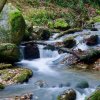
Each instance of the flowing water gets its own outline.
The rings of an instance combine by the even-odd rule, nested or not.
[[[58,51],[53,51],[45,49],[44,48],[43,50],[44,46],[38,45],[40,54],[40,58],[31,60],[25,60],[24,57],[24,53],[23,55],[22,53],[23,59],[19,62],[17,64],[30,69],[33,71],[33,76],[29,81],[29,82],[22,84],[12,85],[7,87],[2,91],[0,91],[0,100],[5,100],[4,98],[8,97],[17,96],[15,95],[19,96],[25,93],[33,93],[33,100],[57,100],[57,96],[65,90],[71,88],[75,89],[77,94],[77,100],[84,100],[86,96],[90,95],[90,93],[94,92],[96,88],[99,84],[100,86],[100,73],[98,72],[90,72],[78,71],[70,69],[67,69],[66,67],[58,63],[68,54],[59,54]],[[84,50],[90,48],[87,46],[82,42],[81,42],[83,38],[82,37],[82,36],[78,36],[76,35],[80,33],[78,31],[76,34],[75,32],[77,42],[79,42],[79,43],[75,49],[80,48]],[[81,82],[82,81],[87,81],[89,84],[89,88],[83,89],[76,88],[76,84]],[[61,38],[57,40],[53,40],[53,38],[50,38],[52,39],[48,41],[49,43],[54,42],[60,41],[63,39]],[[82,35],[82,33],[87,32],[88,34],[88,30],[84,30],[81,34]],[[21,47],[21,52],[23,53],[24,47]],[[98,31],[99,33],[100,35],[100,31]],[[97,32],[94,33],[97,34]],[[99,43],[98,47],[100,45]],[[42,82],[42,86],[41,84]]]

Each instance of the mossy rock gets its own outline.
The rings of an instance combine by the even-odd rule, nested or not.
[[[4,89],[5,87],[1,82],[0,85],[0,90]]]
[[[76,85],[77,88],[81,88],[82,89],[90,87],[89,86],[88,82],[86,81],[82,81]]]
[[[0,44],[0,61],[3,62],[7,62],[12,63],[18,61],[20,56],[20,52],[18,47],[14,44],[8,43],[4,43]]]
[[[87,100],[100,100],[100,89],[96,90],[93,94],[92,92],[92,95],[89,95],[91,96],[86,99]]]
[[[16,80],[16,83],[22,83],[26,81],[28,81],[28,80],[32,75],[33,74],[31,70],[27,69],[24,69],[20,70],[19,76],[18,74],[14,79],[15,82]]]
[[[99,57],[100,59],[100,50],[97,50],[93,49],[89,51],[87,55],[82,56],[80,61],[81,61],[88,64],[94,63]]]
[[[13,6],[9,3],[5,5],[1,13],[0,24],[0,41],[1,43],[8,42],[18,44],[20,43],[24,35],[26,26],[24,19],[20,11]]]
[[[64,39],[63,44],[64,42],[64,47],[69,48],[71,48],[75,46],[76,45],[76,41],[75,41],[74,37],[71,37]]]

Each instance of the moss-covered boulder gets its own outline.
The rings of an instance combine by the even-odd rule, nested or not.
[[[91,96],[86,99],[87,100],[100,100],[100,89],[96,90],[93,94],[92,92],[92,95],[89,95]]]
[[[11,68],[6,68],[5,70],[5,68],[1,70],[0,71],[0,81],[3,85],[4,83],[4,86],[10,85],[16,83],[22,83],[28,81],[29,79],[33,74],[33,73],[30,69],[17,67],[12,65]],[[5,67],[5,64],[4,65]]]
[[[74,37],[70,37],[65,39],[64,38],[63,44],[64,42],[64,47],[69,48],[71,48],[76,45],[76,41],[75,41]]]
[[[33,74],[31,70],[26,68],[22,69],[23,68],[19,68],[19,74],[16,75],[13,79],[14,82],[17,83],[22,83],[28,81],[29,79],[32,75]]]
[[[7,43],[8,42],[18,44],[20,43],[22,39],[25,32],[25,27],[26,27],[24,19],[20,11],[13,6],[9,3],[5,5],[0,15],[0,42],[3,43]]]
[[[3,43],[1,44],[0,45],[0,62],[8,62],[12,63],[16,61],[18,61],[20,54],[19,48],[14,44],[10,43]]]

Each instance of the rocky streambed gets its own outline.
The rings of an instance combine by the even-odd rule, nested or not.
[[[52,51],[49,47],[49,49],[44,47],[46,46],[38,45],[39,52],[37,58],[34,59],[34,55],[32,59],[32,55],[30,60],[28,57],[27,59],[25,58],[27,54],[24,50],[28,48],[21,46],[22,57],[23,59],[19,62],[16,64],[23,67],[20,68],[28,68],[32,70],[34,74],[34,75],[28,82],[23,84],[11,85],[7,87],[2,91],[0,91],[0,96],[1,100],[5,99],[6,98],[8,100],[13,97],[13,99],[15,99],[17,95],[17,98],[25,98],[23,99],[26,100],[28,99],[24,99],[27,98],[26,95],[31,94],[33,94],[32,98],[28,98],[34,100],[57,100],[67,100],[67,98],[69,98],[73,97],[72,100],[83,100],[87,97],[98,88],[99,90],[100,80],[100,73],[98,68],[100,63],[98,58],[95,62],[95,67],[93,67],[92,68],[90,63],[89,65],[82,63],[78,65],[72,65],[75,67],[70,66],[70,65],[67,60],[65,60],[67,57],[72,56],[67,53],[63,53],[56,51],[58,50],[54,50]],[[87,46],[86,43],[87,42],[81,42],[83,38],[79,37],[79,35],[78,36],[78,37],[75,37],[77,41],[79,44],[73,49],[76,50],[81,49],[80,53],[81,52],[83,52],[93,48],[99,48],[99,42],[95,45],[91,46]],[[49,41],[45,41],[46,43],[60,45],[58,44],[62,45],[62,40],[61,38],[54,40],[52,37]],[[81,31],[83,32],[72,34],[75,35],[84,33],[84,31]],[[91,70],[88,69],[89,67],[94,69]],[[92,31],[92,33],[89,35],[94,35]],[[86,32],[88,33],[88,31],[85,31]],[[31,51],[30,50],[30,49],[27,50]],[[99,32],[98,35],[99,37]]]

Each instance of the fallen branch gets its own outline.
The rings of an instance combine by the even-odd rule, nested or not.
[[[7,1],[8,0],[0,0],[0,12],[1,12],[3,8]]]
[[[55,39],[59,38],[65,35],[72,34],[76,32],[78,32],[82,31],[82,29],[76,28],[72,29],[70,29],[59,34]]]

